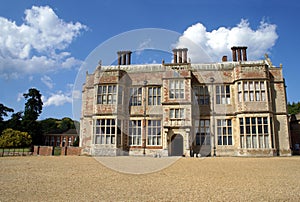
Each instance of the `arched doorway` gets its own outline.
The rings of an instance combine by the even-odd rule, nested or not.
[[[169,144],[170,146],[169,155],[172,156],[182,156],[183,154],[183,136],[179,134],[174,134],[171,139],[171,144]]]

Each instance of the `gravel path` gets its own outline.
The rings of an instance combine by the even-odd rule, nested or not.
[[[52,156],[48,157],[36,156],[29,157],[6,157],[0,158],[0,201],[124,201],[228,201],[297,201],[300,197],[300,157],[272,158],[181,158],[170,166],[157,172],[145,174],[126,174],[112,170],[102,165],[96,158],[71,156]],[[146,165],[145,161],[149,163],[149,159],[145,160],[141,157],[135,159],[137,164]]]

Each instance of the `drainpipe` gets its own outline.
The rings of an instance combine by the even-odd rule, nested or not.
[[[142,141],[143,145],[143,154],[145,157],[146,151],[145,153],[146,145],[146,92],[147,88],[146,90],[147,81],[145,79],[144,81],[144,96],[143,100],[144,110],[143,116],[144,118],[143,123],[144,121],[143,126],[143,137]]]
[[[213,151],[213,156],[216,157],[216,144],[215,129],[215,113],[214,98],[214,83],[215,79],[212,77],[211,76],[210,81],[212,85],[211,84],[212,105],[212,131],[210,132],[214,133],[212,135]]]

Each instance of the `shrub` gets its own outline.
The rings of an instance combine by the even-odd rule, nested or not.
[[[32,141],[32,139],[30,135],[26,132],[22,132],[17,130],[14,130],[10,128],[3,130],[1,137],[0,138],[0,147],[6,147],[10,148],[15,147],[13,148],[21,147],[25,147],[30,145]]]

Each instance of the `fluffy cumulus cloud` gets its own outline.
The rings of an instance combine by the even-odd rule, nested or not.
[[[51,94],[48,98],[43,96],[42,98],[43,102],[43,106],[46,107],[53,105],[56,106],[61,106],[67,103],[71,103],[72,101],[72,97],[70,95],[66,94],[64,94],[64,93],[60,91],[54,94]]]
[[[30,9],[25,10],[24,22],[20,25],[18,25],[13,21],[0,17],[0,74],[5,77],[10,78],[16,78],[22,74],[42,73],[56,70],[59,68],[71,68],[80,64],[80,61],[73,57],[68,52],[64,51],[81,32],[87,29],[86,26],[78,22],[66,22],[58,17],[51,7],[47,6],[41,7],[34,6]]]
[[[247,51],[249,59],[253,60],[261,58],[264,54],[269,52],[271,48],[275,45],[278,36],[276,32],[276,25],[267,23],[264,21],[260,21],[260,26],[256,29],[252,29],[248,21],[243,19],[242,18],[241,22],[234,27],[230,28],[220,27],[216,30],[208,31],[204,25],[200,23],[195,24],[187,28],[177,42],[176,47],[185,47],[189,48],[189,56],[193,62],[210,62],[219,61],[223,55],[227,55],[231,59],[231,46],[246,46],[248,47]]]
[[[73,100],[76,100],[81,99],[81,92],[73,89],[74,84],[67,84],[67,89],[65,92],[61,91],[55,92],[57,93],[52,93],[48,96],[42,96],[43,104],[44,107],[53,106],[61,106],[65,104],[72,103]],[[47,78],[49,77],[44,77]],[[43,76],[42,78],[44,78]]]

